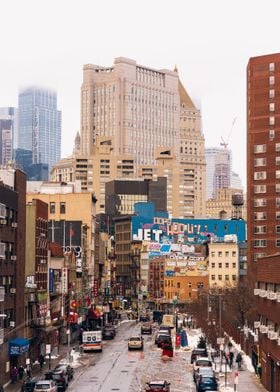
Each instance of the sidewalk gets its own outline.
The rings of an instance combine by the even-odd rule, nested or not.
[[[59,351],[58,356],[54,357],[53,355],[51,359],[50,369],[54,369],[55,365],[56,367],[62,359],[67,359],[68,351],[68,346],[66,345],[60,345],[59,347]],[[49,370],[49,362],[46,358],[42,371],[40,368],[40,365],[34,365],[32,369],[32,377],[44,378],[44,374]],[[9,384],[5,386],[4,387],[4,391],[7,392],[20,392],[24,380],[21,380],[14,384]],[[75,347],[74,343],[71,347]]]

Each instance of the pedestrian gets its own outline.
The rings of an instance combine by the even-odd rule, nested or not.
[[[16,383],[17,381],[18,374],[18,370],[17,367],[14,367],[12,370],[11,374],[12,382],[12,383]]]
[[[27,366],[26,367],[26,374],[28,379],[31,379],[32,375],[31,374],[31,370],[29,366],[31,366],[29,365]]]
[[[236,362],[238,365],[238,370],[239,370],[241,369],[242,357],[241,353],[239,351],[236,357]]]
[[[38,360],[39,362],[41,370],[43,367],[44,361],[44,357],[41,353]]]
[[[233,364],[234,355],[233,351],[230,351],[229,354],[229,362],[230,370],[232,368]]]
[[[22,380],[23,378],[24,372],[24,368],[21,364],[18,369],[18,372],[19,380]]]
[[[0,392],[4,392],[4,389],[1,383],[0,385]]]

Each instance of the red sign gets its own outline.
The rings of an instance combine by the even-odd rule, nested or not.
[[[176,334],[176,342],[175,343],[176,347],[180,347],[181,345],[181,335],[180,334]]]
[[[94,297],[98,297],[98,288],[99,290],[98,285],[98,280],[96,279],[94,279],[93,293]]]

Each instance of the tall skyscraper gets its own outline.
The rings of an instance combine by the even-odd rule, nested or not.
[[[18,112],[17,108],[13,107],[1,107],[0,110],[0,164],[4,165],[13,159],[13,151],[17,148],[18,138]]]
[[[247,122],[248,126],[247,133],[247,181],[248,209],[248,239],[249,261],[252,267],[257,264],[253,262],[263,256],[280,252],[280,120],[280,108],[277,98],[280,94],[280,53],[274,54],[250,58],[247,68]]]
[[[134,60],[121,57],[115,59],[113,67],[105,67],[88,64],[84,66],[83,81],[81,92],[81,154],[91,155],[97,136],[114,136],[117,154],[133,154],[136,164],[155,164],[154,152],[157,147],[172,147],[178,157],[179,146],[180,100],[178,86],[178,74],[170,70],[157,70],[138,65]]]
[[[19,96],[19,139],[18,144],[19,148],[32,151],[32,164],[48,164],[49,172],[52,167],[61,157],[61,112],[57,110],[57,95],[55,91],[47,89],[34,87],[29,87],[20,91]]]
[[[216,190],[222,188],[227,188],[231,187],[232,157],[231,150],[224,148],[205,148],[206,170],[206,199],[215,198],[216,194]]]

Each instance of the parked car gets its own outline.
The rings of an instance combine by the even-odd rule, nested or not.
[[[71,365],[66,363],[61,363],[63,364],[58,364],[55,368],[54,370],[61,370],[59,369],[66,371],[68,375],[68,379],[71,380],[73,379],[74,375],[74,369]]]
[[[207,349],[205,348],[195,348],[192,350],[191,357],[191,364],[195,361],[198,356],[200,356],[207,357],[208,355]]]
[[[218,391],[218,383],[216,378],[214,377],[205,376],[201,376],[198,381],[197,384],[197,392],[216,391]]]
[[[156,343],[158,347],[161,347],[163,343],[164,344],[168,344],[172,345],[172,339],[170,335],[165,333],[159,333],[156,338]]]
[[[170,334],[171,334],[171,332],[172,328],[170,326],[164,325],[160,325],[159,330],[159,332],[166,332]]]
[[[193,378],[196,383],[197,383],[199,378],[204,376],[215,377],[215,372],[213,368],[211,367],[199,367],[193,374]]]
[[[139,320],[141,322],[149,322],[150,320],[149,316],[145,315],[140,315]]]
[[[57,392],[57,387],[55,381],[51,380],[41,380],[36,383],[34,390],[34,392]]]
[[[23,383],[21,388],[21,392],[33,392],[36,384],[39,380],[38,378],[34,377],[32,378],[27,378]]]
[[[69,381],[69,376],[67,372],[67,369],[57,367],[59,368],[57,368],[50,372],[46,373],[45,378],[55,381],[57,388],[58,391],[64,391],[67,389]]]
[[[110,339],[114,339],[114,338],[116,334],[116,332],[114,326],[106,325],[103,330],[102,335],[103,339],[105,340]]]
[[[128,350],[133,349],[138,349],[143,350],[144,346],[144,342],[142,336],[133,336],[129,338],[128,343]]]
[[[148,322],[146,323],[144,323],[141,327],[141,334],[152,334],[152,327],[150,323]]]
[[[198,356],[200,357],[197,357],[193,364],[193,371],[196,372],[199,368],[204,367],[212,368],[212,361],[206,357]]]
[[[170,383],[164,380],[162,381],[152,381],[146,384],[145,391],[148,392],[170,392]]]

